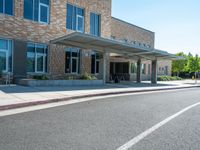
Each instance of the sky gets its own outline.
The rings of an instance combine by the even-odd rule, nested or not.
[[[193,55],[197,54],[200,55],[200,0],[112,0],[112,16],[123,20],[155,32],[155,48],[167,51],[174,54],[178,52],[185,52],[187,55],[190,51]]]

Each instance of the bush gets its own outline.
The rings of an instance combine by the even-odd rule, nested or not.
[[[169,81],[182,80],[182,78],[175,76],[171,77],[173,76],[160,76],[156,79],[159,81]]]
[[[72,76],[66,76],[65,75],[64,80],[74,80],[74,77]]]
[[[44,75],[35,75],[34,74],[33,79],[40,80],[49,80],[47,79],[49,78]]]
[[[88,73],[83,73],[85,74],[81,75],[80,79],[83,80],[96,80],[98,79],[94,76],[89,75]]]
[[[85,73],[86,74],[81,75],[80,79],[85,80],[92,80],[92,78],[89,74]]]

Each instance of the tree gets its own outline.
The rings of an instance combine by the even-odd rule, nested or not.
[[[182,52],[178,53],[177,52],[176,56],[183,57],[177,60],[174,60],[172,63],[172,72],[177,74],[178,77],[181,71],[182,72],[186,71],[187,67],[186,68],[188,60],[187,59],[187,55],[186,55]]]
[[[190,56],[189,55],[188,62],[188,67],[190,72],[194,72],[195,74],[195,80],[197,76],[197,72],[200,72],[200,59],[198,55],[194,56],[196,57]]]

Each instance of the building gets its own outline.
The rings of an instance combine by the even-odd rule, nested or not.
[[[170,75],[170,69],[171,67],[170,60],[175,58],[175,56],[166,52],[154,49],[154,33],[145,29],[141,28],[118,19],[111,16],[111,12],[112,0],[21,0],[0,0],[0,69],[5,73],[11,73],[15,81],[24,78],[30,78],[35,75],[44,75],[51,79],[79,78],[82,74],[87,73],[105,81],[115,80],[117,77],[121,80],[136,80],[139,82],[143,80],[151,79],[153,83],[156,83],[157,70],[161,71],[166,70],[163,74]]]

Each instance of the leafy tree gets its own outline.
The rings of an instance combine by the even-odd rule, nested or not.
[[[183,57],[177,60],[174,60],[172,63],[172,72],[177,74],[178,77],[181,71],[182,72],[183,72],[187,70],[187,61],[188,63],[187,55],[186,55],[182,52],[175,54],[180,57]]]
[[[200,59],[198,55],[194,56],[196,57],[190,56],[188,58],[188,64],[189,72],[194,72],[195,74],[195,79],[196,77],[196,73],[199,72],[200,72]]]

